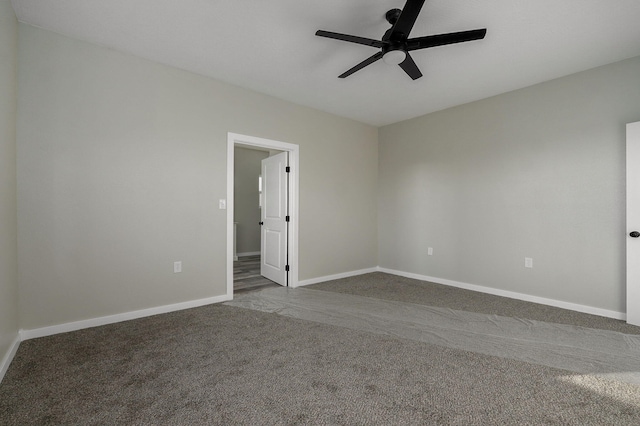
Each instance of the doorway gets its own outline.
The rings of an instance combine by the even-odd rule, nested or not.
[[[283,194],[287,204],[286,215],[286,223],[285,250],[282,266],[283,271],[286,265],[286,272],[284,284],[296,288],[298,281],[298,181],[299,150],[298,145],[256,137],[232,133],[228,133],[227,160],[227,296],[233,299],[234,287],[234,259],[236,265],[243,266],[238,260],[243,259],[247,268],[254,268],[258,262],[255,255],[260,256],[264,250],[272,250],[261,242],[260,252],[236,253],[236,233],[238,224],[234,224],[235,214],[235,162],[236,148],[243,148],[271,153],[271,157],[277,157],[276,153],[285,153],[279,157],[287,157],[286,185]],[[245,259],[235,256],[238,254],[247,255]],[[260,222],[263,222],[264,215],[262,210]],[[261,235],[265,233],[261,228]],[[271,236],[276,235],[270,231]],[[270,259],[275,257],[271,254]]]
[[[234,233],[235,243],[233,268],[234,294],[276,285],[275,283],[261,272],[262,252],[262,223],[263,204],[262,200],[264,193],[262,186],[263,175],[262,168],[262,162],[279,151],[274,151],[261,148],[235,145],[234,150]]]

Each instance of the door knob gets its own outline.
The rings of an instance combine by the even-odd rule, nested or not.
[[[260,221],[259,224],[260,225],[262,226],[264,223],[265,222]],[[640,235],[640,234],[639,233],[639,235]]]
[[[636,238],[640,237],[640,232],[636,231],[632,231],[629,235],[631,236],[629,237]]]

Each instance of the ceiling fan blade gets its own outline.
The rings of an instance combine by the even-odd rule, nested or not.
[[[435,35],[408,39],[406,45],[407,51],[411,51],[421,49],[450,44],[470,41],[482,39],[486,36],[486,27],[485,29],[481,29]]]
[[[316,36],[324,37],[343,41],[365,45],[379,48],[383,48],[384,44],[382,41],[371,39],[350,35],[332,32],[321,30],[316,31]]]
[[[359,70],[375,62],[383,57],[383,52],[379,52],[374,55],[370,57],[348,70],[339,76],[339,78],[345,78]]]
[[[406,58],[403,62],[398,65],[414,80],[419,79],[423,75],[410,55],[407,52]]]
[[[425,0],[407,0],[407,1],[398,19],[390,31],[385,34],[383,41],[392,40],[401,40],[407,38],[417,19]]]

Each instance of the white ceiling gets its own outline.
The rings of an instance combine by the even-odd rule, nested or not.
[[[413,81],[399,68],[379,61],[345,79],[337,79],[338,75],[376,52],[374,48],[314,36],[318,29],[380,39],[389,26],[383,16],[388,9],[404,7],[403,0],[56,0],[12,0],[18,19],[22,22],[197,73],[293,102],[377,126],[389,124],[620,60],[640,55],[640,0],[427,0],[411,33],[412,37],[482,28],[489,29],[484,40],[428,49],[411,53],[425,77]]]

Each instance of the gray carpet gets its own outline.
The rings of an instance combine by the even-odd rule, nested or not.
[[[623,321],[568,310],[509,298],[491,295],[423,281],[377,272],[312,285],[304,288],[350,294],[397,301],[485,314],[505,316],[606,330],[619,332],[627,334],[640,334],[640,327],[630,325]]]
[[[0,387],[0,424],[411,424],[447,424],[456,425],[497,424],[640,425],[640,387],[508,359],[358,331],[229,306],[214,305],[23,342]],[[368,277],[372,288],[385,287],[377,282],[385,277]],[[395,290],[404,293],[405,285]]]
[[[223,305],[249,309],[366,332],[510,359],[571,371],[577,375],[594,375],[640,386],[640,336],[590,328],[450,309],[305,288],[291,289],[281,287],[257,291],[241,295]]]

